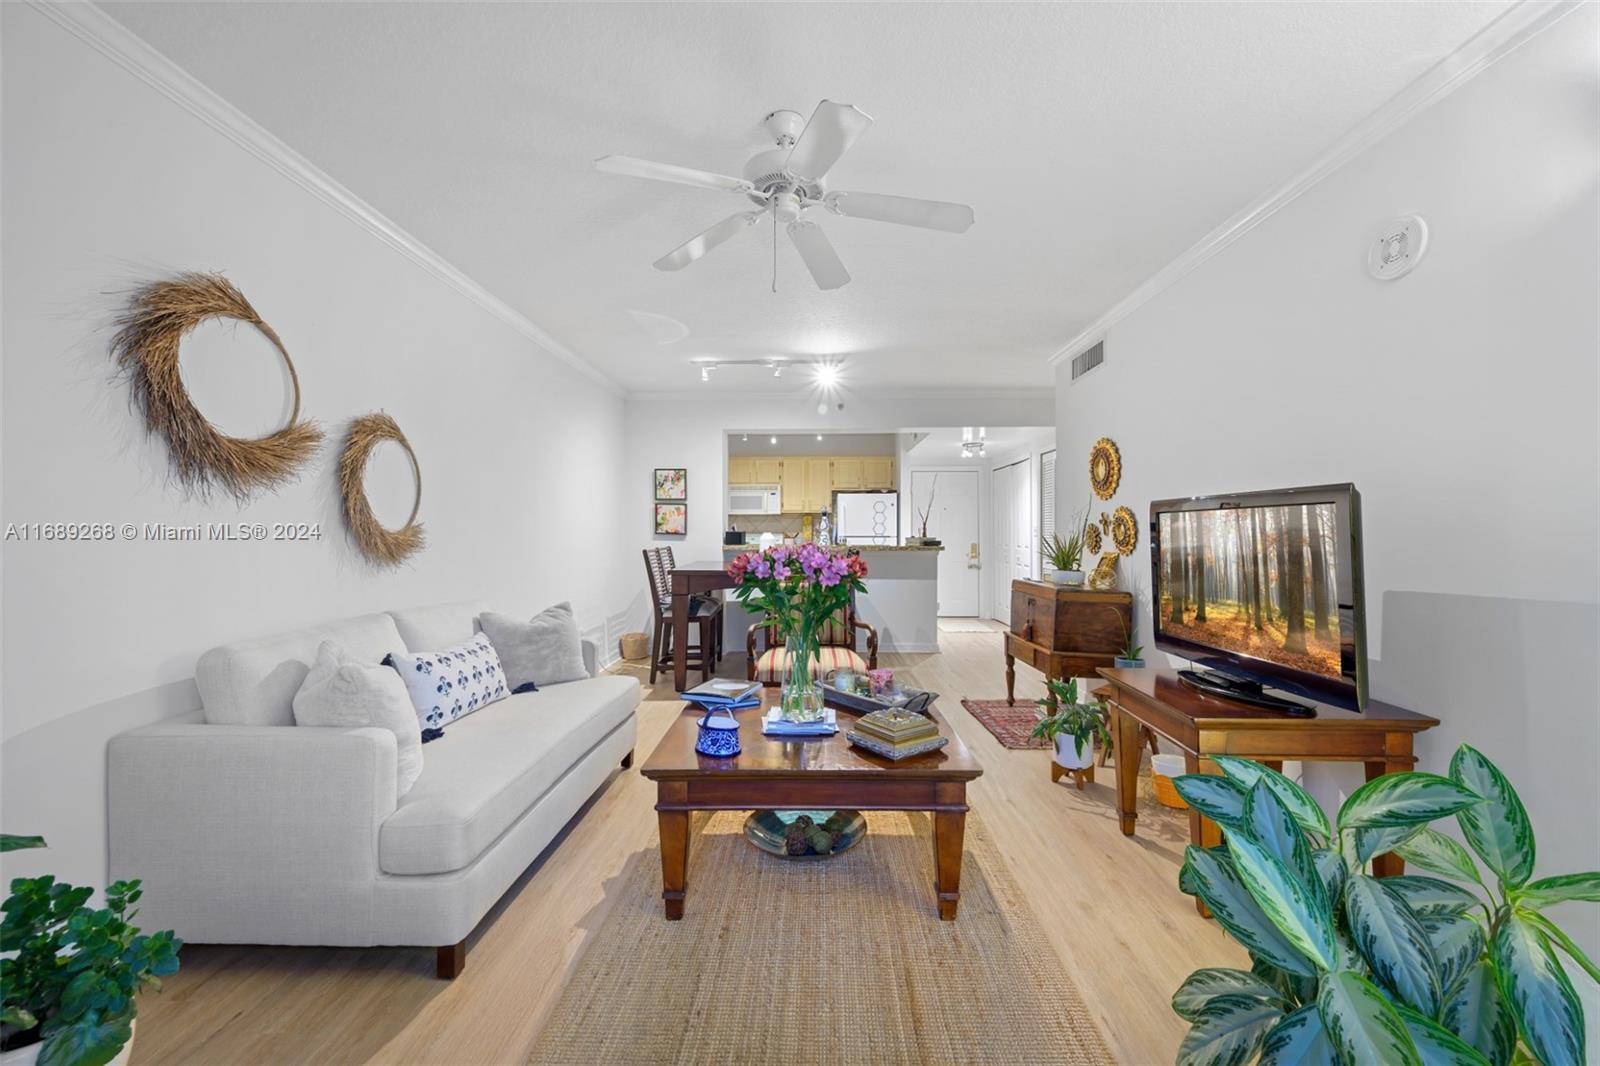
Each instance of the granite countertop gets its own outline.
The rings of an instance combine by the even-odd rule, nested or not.
[[[858,549],[864,552],[938,552],[944,550],[944,546],[902,545],[882,545],[861,544],[844,546]],[[723,553],[736,554],[757,549],[758,545],[753,542],[745,545],[723,545]]]

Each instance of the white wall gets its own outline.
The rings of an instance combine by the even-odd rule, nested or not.
[[[6,875],[48,870],[75,882],[101,882],[105,867],[105,743],[123,729],[199,707],[191,675],[197,654],[215,644],[336,617],[427,602],[476,597],[519,611],[570,598],[585,625],[602,627],[633,587],[616,568],[622,542],[623,401],[156,91],[31,7],[6,4],[3,13],[4,522],[322,522],[324,540],[307,543],[4,543],[3,829],[46,835],[50,851],[9,856]],[[103,319],[130,284],[182,269],[223,269],[284,338],[304,385],[304,411],[327,429],[330,440],[297,484],[244,505],[189,500],[165,482],[164,451],[145,442],[121,387],[110,382]],[[379,408],[394,415],[412,442],[422,467],[427,550],[397,571],[375,572],[350,550],[340,530],[333,478],[337,441],[349,417]],[[245,328],[231,347],[212,335],[184,364],[209,409],[264,425],[283,405],[282,377]],[[409,508],[409,479],[385,483],[388,514]]]
[[[1373,695],[1440,718],[1417,742],[1422,769],[1443,771],[1456,744],[1470,741],[1511,776],[1536,819],[1541,875],[1600,867],[1600,709],[1598,705],[1600,469],[1597,461],[1598,290],[1596,7],[1573,13],[1347,165],[1108,331],[1105,364],[1074,385],[1064,364],[1058,379],[1058,522],[1082,503],[1089,446],[1103,434],[1119,443],[1125,473],[1116,500],[1144,517],[1153,498],[1353,480],[1362,494]],[[1408,211],[1425,215],[1432,236],[1428,256],[1410,276],[1384,284],[1364,271],[1365,245],[1386,219]],[[1346,768],[1308,767],[1308,779],[1328,802],[1357,780]],[[1563,913],[1592,952],[1600,943],[1600,921],[1593,906]]]

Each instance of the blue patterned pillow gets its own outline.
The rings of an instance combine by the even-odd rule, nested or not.
[[[508,691],[499,657],[486,637],[481,632],[466,643],[440,651],[419,653],[395,652],[385,658],[384,663],[394,668],[402,676],[422,729],[438,729],[507,696]]]

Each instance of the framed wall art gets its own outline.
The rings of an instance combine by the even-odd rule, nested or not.
[[[686,501],[687,472],[685,468],[655,468],[654,473],[654,499],[658,501]]]
[[[659,502],[654,505],[655,509],[655,534],[660,535],[686,535],[687,517],[687,507],[685,503],[663,503]]]

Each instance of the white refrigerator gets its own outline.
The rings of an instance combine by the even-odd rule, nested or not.
[[[834,540],[847,545],[854,544],[899,545],[898,491],[847,492],[834,492]]]

